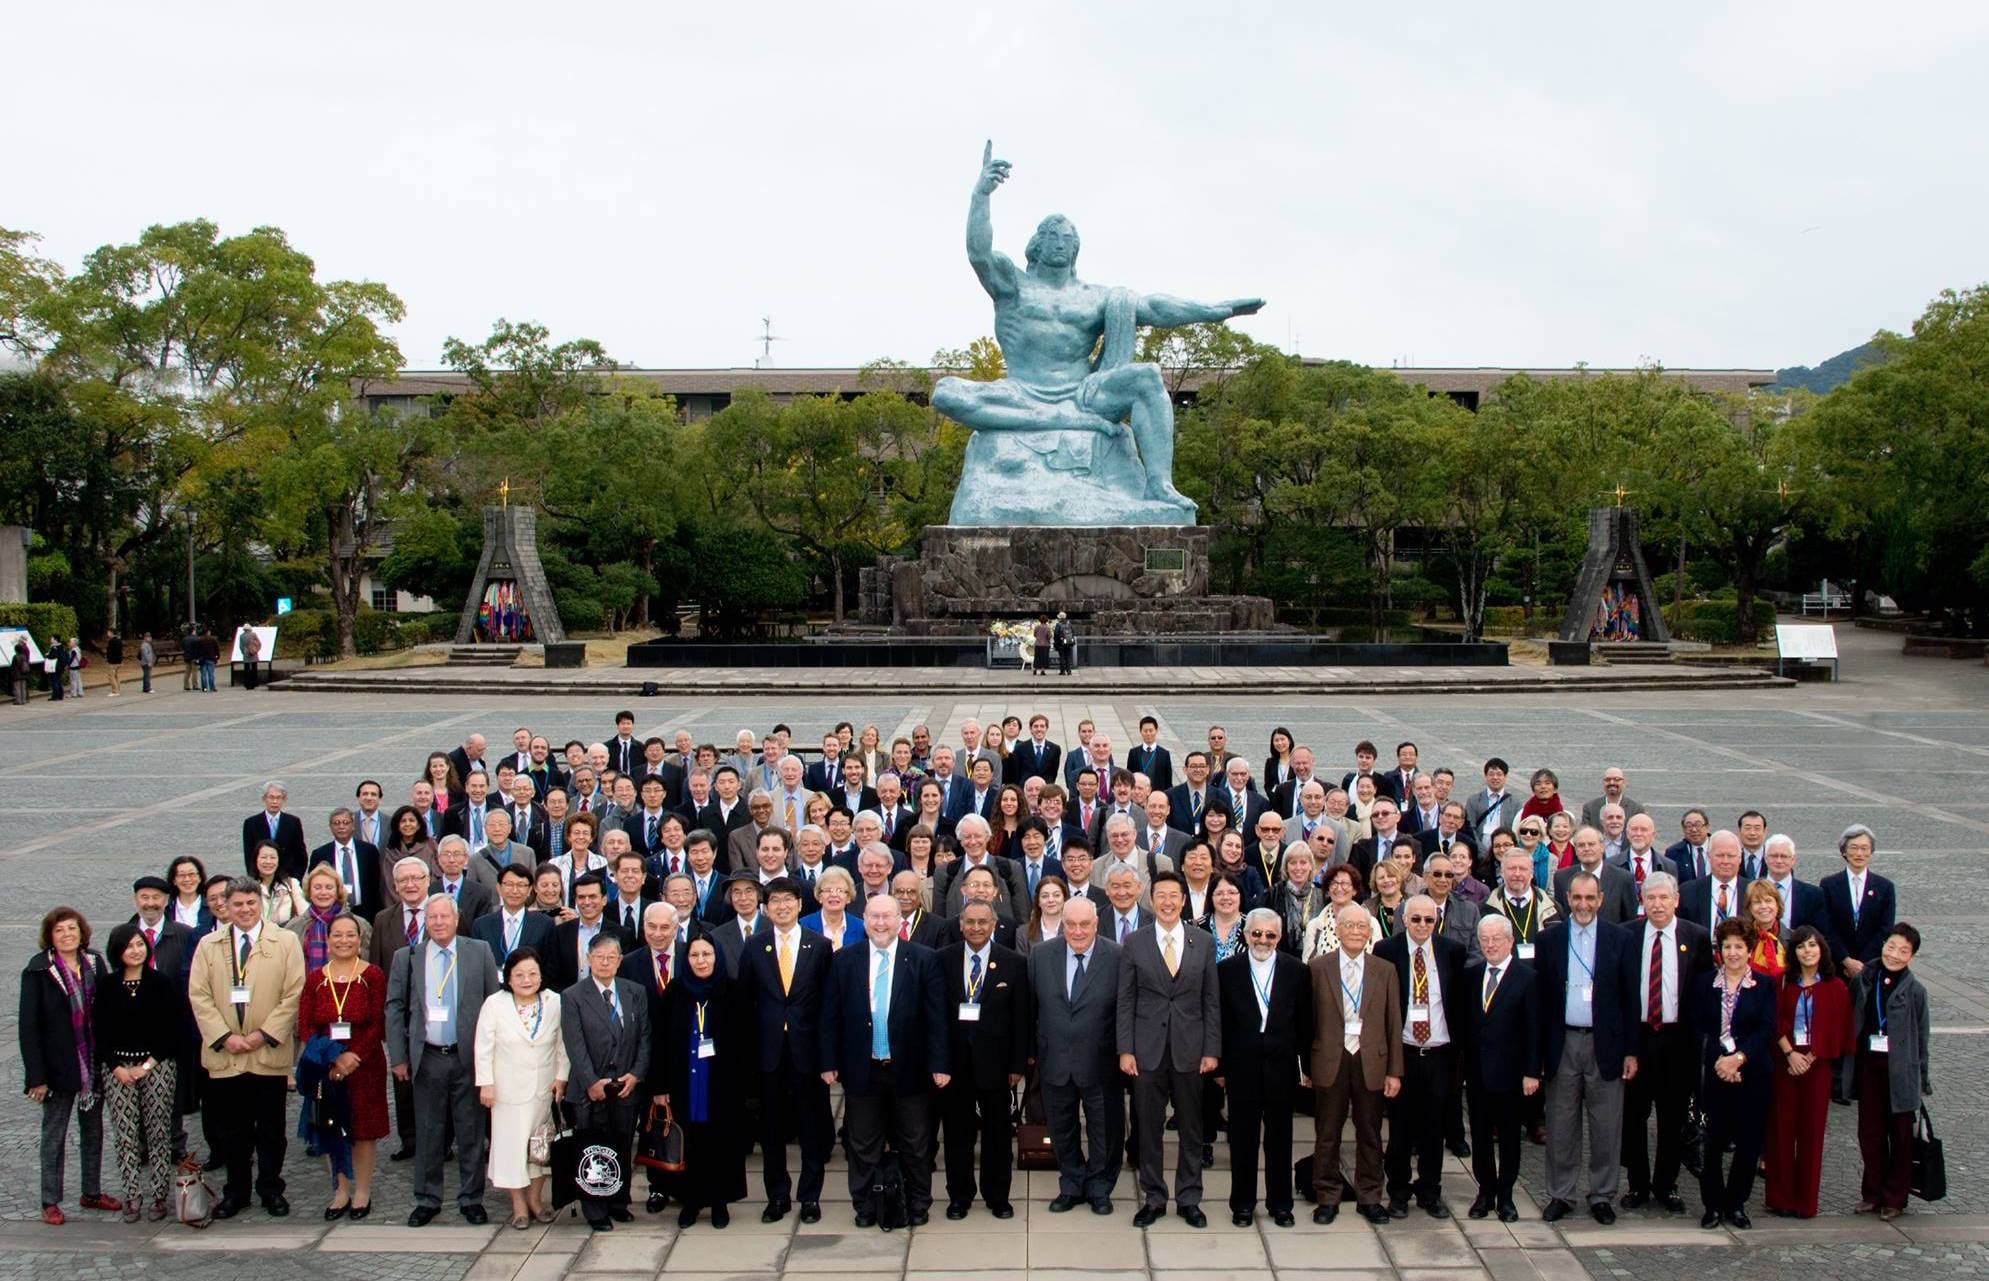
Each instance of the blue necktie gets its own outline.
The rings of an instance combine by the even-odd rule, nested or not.
[[[873,1003],[871,1049],[872,1057],[876,1059],[887,1059],[891,1057],[888,1024],[891,976],[890,953],[886,951],[880,954],[873,986]]]

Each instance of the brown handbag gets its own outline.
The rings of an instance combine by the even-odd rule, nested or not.
[[[1011,1090],[1011,1118],[1015,1128],[1017,1148],[1016,1167],[1023,1170],[1057,1170],[1058,1163],[1045,1119],[1038,1085],[1025,1094],[1017,1090]]]

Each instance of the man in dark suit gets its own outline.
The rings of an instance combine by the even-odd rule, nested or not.
[[[1495,1209],[1501,1222],[1511,1223],[1519,1218],[1512,1194],[1518,1173],[1525,1099],[1540,1091],[1540,988],[1534,968],[1513,956],[1516,937],[1510,919],[1493,913],[1479,921],[1477,933],[1483,960],[1467,964],[1462,978],[1464,1074],[1469,1099],[1473,1172],[1478,1192],[1467,1213],[1474,1219],[1483,1219]]]
[[[1182,920],[1188,886],[1179,872],[1163,871],[1151,878],[1152,920],[1131,934],[1121,948],[1116,1019],[1120,1071],[1133,1081],[1139,1191],[1144,1203],[1133,1219],[1135,1227],[1146,1228],[1166,1212],[1168,1191],[1164,1167],[1164,1124],[1169,1106],[1173,1108],[1179,1138],[1174,1193],[1178,1213],[1192,1228],[1206,1227],[1206,1217],[1200,1208],[1203,1131],[1203,1078],[1216,1070],[1221,1057],[1221,1016],[1213,941],[1206,932]]]
[[[1846,868],[1825,877],[1821,883],[1826,921],[1825,935],[1845,975],[1854,977],[1867,966],[1877,964],[1886,939],[1896,921],[1896,892],[1892,882],[1870,870],[1876,839],[1873,830],[1860,823],[1847,828],[1837,843]]]
[[[831,1085],[841,1081],[845,1095],[845,1135],[855,1227],[875,1226],[879,1209],[872,1196],[873,1182],[888,1140],[901,1169],[909,1226],[925,1226],[932,1198],[931,1093],[950,1084],[949,1022],[944,1005],[946,988],[934,952],[900,940],[901,913],[895,897],[880,894],[864,903],[865,945],[844,947],[831,961],[822,1012],[822,1078]]]
[[[1014,1217],[1010,1197],[1014,1148],[1009,1091],[1020,1082],[1031,1052],[1027,978],[1021,953],[993,942],[996,920],[990,904],[967,903],[955,923],[963,939],[936,954],[945,986],[945,1004],[949,1025],[949,1062],[957,1069],[940,1098],[944,1135],[948,1219],[964,1219],[976,1194],[975,1145],[979,1140],[979,1194],[996,1220]]]
[[[1127,769],[1147,776],[1152,791],[1166,792],[1174,786],[1171,757],[1168,749],[1157,744],[1158,720],[1149,714],[1141,717],[1138,728],[1140,742],[1132,747],[1127,754]]]
[[[1049,1132],[1059,1165],[1059,1193],[1047,1206],[1052,1213],[1067,1213],[1082,1201],[1098,1215],[1108,1215],[1124,1144],[1123,1079],[1115,1058],[1120,949],[1099,935],[1098,908],[1087,898],[1074,898],[1066,908],[1060,937],[1032,948],[1027,955],[1032,1008],[1036,1015],[1035,1049]]]
[[[1246,948],[1216,965],[1223,1054],[1218,1081],[1226,1092],[1228,1141],[1232,1165],[1230,1203],[1234,1226],[1250,1227],[1256,1207],[1261,1136],[1266,1209],[1279,1227],[1295,1226],[1291,1127],[1303,1056],[1310,1053],[1312,1004],[1309,972],[1303,963],[1278,948],[1282,920],[1275,911],[1254,908],[1244,919]]]
[[[1291,818],[1301,813],[1300,798],[1306,784],[1315,781],[1321,782],[1323,798],[1325,780],[1316,778],[1314,767],[1314,754],[1311,748],[1300,744],[1291,751],[1291,775],[1275,785],[1268,794],[1269,806],[1283,819]]]
[[[460,838],[446,837],[437,847],[436,856],[437,871],[428,886],[428,893],[445,895],[456,905],[463,922],[471,922],[496,907],[495,874],[491,873],[488,880],[473,873],[469,863],[467,847]]]
[[[966,872],[971,868],[984,866],[990,869],[1003,891],[1002,901],[1014,905],[1010,912],[1012,919],[1019,911],[1025,918],[1028,900],[1027,888],[1019,865],[1013,860],[990,854],[988,848],[991,831],[985,820],[969,814],[955,828],[962,856],[943,866],[935,877],[933,899],[936,908],[950,913],[957,911],[960,901],[959,886]]]
[[[1652,872],[1661,872],[1678,879],[1678,868],[1671,859],[1657,850],[1655,822],[1647,812],[1628,817],[1625,829],[1625,848],[1608,862],[1631,873],[1633,887],[1641,902],[1645,880]]]
[[[1199,831],[1213,790],[1210,786],[1208,756],[1204,751],[1190,751],[1184,759],[1184,780],[1166,791],[1170,803],[1169,822],[1183,832],[1193,834]]]
[[[462,745],[452,749],[447,753],[450,762],[455,771],[459,784],[466,784],[471,773],[479,771],[488,772],[489,767],[486,763],[487,742],[484,735],[476,732],[467,736]]]
[[[685,972],[687,941],[681,936],[675,907],[662,901],[648,903],[639,922],[641,943],[625,953],[617,975],[646,993],[648,1025],[654,1030],[663,1027],[665,1000],[669,985]],[[652,1166],[648,1168],[648,1194],[645,1209],[650,1213],[660,1212],[668,1201],[664,1189],[670,1176]],[[643,1092],[651,1096],[667,1092],[662,1080],[661,1056],[652,1052],[651,1070]]]
[[[1361,740],[1355,747],[1355,769],[1346,773],[1339,784],[1351,797],[1355,795],[1355,781],[1362,776],[1371,776],[1374,781],[1376,798],[1387,797],[1399,805],[1403,798],[1398,789],[1399,779],[1391,772],[1376,772],[1375,767],[1378,755],[1378,748],[1370,740]]]
[[[464,779],[465,796],[463,800],[451,806],[443,818],[443,834],[461,836],[474,851],[487,843],[484,826],[484,815],[493,807],[487,775],[478,770]]]
[[[1741,872],[1741,848],[1738,836],[1731,831],[1721,830],[1712,834],[1707,841],[1706,856],[1709,870],[1707,875],[1695,878],[1682,890],[1679,915],[1711,933],[1723,920],[1742,914],[1748,880]]]
[[[531,778],[521,773],[511,777],[509,802],[500,807],[510,816],[513,825],[512,838],[533,850],[537,859],[544,862],[550,855],[550,821],[545,809],[536,799]]]
[[[1040,819],[1032,817],[1025,820],[1018,829],[1016,840],[1020,856],[1014,860],[1022,875],[1026,903],[1033,905],[1035,890],[1045,875],[1063,878],[1065,874],[1061,861],[1055,856],[1047,853],[1048,837],[1047,825]],[[1026,924],[1027,912],[1025,906],[1020,919]]]
[[[561,991],[581,981],[587,971],[587,953],[594,939],[601,933],[612,934],[625,949],[631,942],[622,932],[618,923],[606,915],[606,882],[600,872],[592,872],[575,879],[573,891],[573,906],[577,914],[574,919],[557,924],[544,966],[548,987]]]
[[[1438,904],[1428,895],[1415,895],[1405,902],[1400,913],[1403,929],[1375,947],[1374,956],[1395,966],[1403,1012],[1402,1033],[1405,1069],[1402,1088],[1389,1105],[1389,1139],[1386,1156],[1390,1217],[1405,1218],[1412,1189],[1417,1204],[1433,1218],[1446,1219],[1451,1215],[1441,1196],[1441,1166],[1444,1155],[1444,1125],[1457,1075],[1456,1039],[1461,1036],[1469,997],[1462,979],[1467,950],[1453,939],[1438,934]],[[1412,1157],[1416,1176],[1411,1180]]]
[[[1047,739],[1049,723],[1046,715],[1037,712],[1029,720],[1029,737],[1018,742],[1006,760],[1005,781],[1020,786],[1029,778],[1036,777],[1049,784],[1058,778],[1063,754],[1061,746]]]
[[[1684,1213],[1685,1206],[1676,1189],[1686,1123],[1700,1073],[1698,1022],[1694,1002],[1714,963],[1707,930],[1677,916],[1678,891],[1675,879],[1668,871],[1647,874],[1642,889],[1643,923],[1633,929],[1637,998],[1633,1046],[1639,1072],[1625,1083],[1622,1154],[1628,1188],[1620,1203],[1631,1210],[1656,1199],[1669,1213]],[[1657,1137],[1654,1162],[1647,1139],[1647,1124],[1655,1110]]]
[[[255,852],[260,844],[267,842],[275,845],[279,855],[278,877],[300,879],[307,866],[307,851],[301,823],[297,816],[284,812],[283,807],[287,800],[287,789],[283,783],[272,780],[264,785],[262,794],[263,810],[242,822],[242,843],[246,875],[251,879],[257,879]]]
[[[625,1175],[630,1168],[629,1151],[639,1116],[645,1108],[652,1045],[648,1001],[642,988],[617,974],[622,964],[622,941],[618,933],[604,929],[588,944],[586,976],[561,991],[561,1030],[569,1063],[568,1090],[579,1128],[599,1130],[614,1137]],[[625,1222],[632,1218],[623,1201],[609,1202],[583,1197],[582,1210],[590,1226],[598,1232],[611,1227],[610,1218]]]
[[[1706,874],[1708,870],[1705,859],[1705,846],[1711,830],[1709,817],[1704,810],[1694,807],[1686,810],[1681,819],[1682,838],[1665,849],[1665,855],[1675,864],[1681,884]]]
[[[1793,840],[1785,834],[1778,833],[1768,837],[1764,849],[1764,878],[1774,886],[1782,900],[1781,936],[1785,941],[1793,930],[1806,925],[1813,926],[1828,937],[1828,917],[1821,888],[1796,877],[1797,852]]]
[[[763,910],[763,890],[759,877],[753,872],[736,872],[727,876],[722,884],[724,902],[730,914],[724,922],[707,926],[692,916],[690,920],[695,932],[689,933],[680,930],[681,942],[686,946],[697,937],[711,936],[726,966],[725,974],[736,977],[742,973],[744,950],[752,938],[771,924]]]
[[[728,765],[720,765],[715,771],[706,803],[686,818],[690,826],[707,828],[719,836],[721,849],[725,847],[731,835],[751,822],[751,813],[745,797],[741,792],[738,772]]]
[[[802,1222],[819,1222],[821,1193],[833,1132],[828,1087],[822,1079],[821,1020],[832,951],[824,936],[798,926],[802,889],[793,879],[781,877],[765,885],[766,912],[772,926],[742,950],[742,984],[751,995],[755,1013],[764,1127],[760,1137],[764,1159],[763,1178],[768,1203],[761,1222],[778,1222],[793,1206],[792,1195],[798,1193]],[[790,1181],[787,1159],[789,1135],[798,1135],[801,1167],[798,1186]]]
[[[555,927],[551,916],[530,907],[533,887],[532,872],[521,865],[508,866],[498,874],[498,907],[472,920],[468,933],[488,946],[501,969],[513,951],[520,947],[530,947],[543,958],[553,942]]]
[[[384,904],[381,895],[383,880],[377,846],[356,838],[356,820],[350,809],[341,806],[330,814],[328,824],[333,839],[311,851],[307,866],[325,862],[332,865],[346,887],[349,908],[363,919],[370,919]]]
[[[632,849],[616,854],[608,871],[612,878],[604,911],[607,917],[620,931],[627,945],[632,948],[643,936],[644,913],[650,904],[660,901],[660,894],[648,889],[648,865],[642,855]]]
[[[1224,784],[1219,793],[1230,805],[1231,827],[1247,833],[1253,831],[1258,817],[1270,807],[1268,799],[1253,786],[1249,762],[1241,756],[1231,756],[1226,763]]]
[[[1636,920],[1638,908],[1635,883],[1629,872],[1604,860],[1604,836],[1596,828],[1584,827],[1574,835],[1575,862],[1569,867],[1554,872],[1552,883],[1557,907],[1565,917],[1569,912],[1567,888],[1577,874],[1585,872],[1597,879],[1602,898],[1599,913],[1605,923],[1621,924]]]
[[[622,774],[632,774],[643,760],[643,744],[633,734],[635,719],[632,712],[624,710],[616,715],[616,735],[605,743],[610,767]]]
[[[1602,887],[1595,875],[1578,870],[1567,885],[1568,917],[1539,932],[1535,962],[1542,983],[1543,1071],[1548,1082],[1547,1131],[1547,1203],[1542,1219],[1556,1223],[1574,1208],[1585,1124],[1587,1129],[1590,1212],[1604,1226],[1615,1221],[1613,1202],[1619,1181],[1624,1082],[1638,1073],[1632,1022],[1639,1008],[1633,935],[1623,927],[1601,920]]]

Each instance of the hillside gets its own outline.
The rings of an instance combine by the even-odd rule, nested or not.
[[[1879,359],[1876,344],[1869,342],[1838,354],[1813,367],[1801,366],[1777,370],[1776,389],[1787,390],[1801,387],[1821,395],[1849,379],[1857,370]]]

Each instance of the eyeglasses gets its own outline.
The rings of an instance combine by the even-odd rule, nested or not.
[[[1454,879],[1456,873],[1448,871],[1427,871],[1425,874],[1426,879]]]
[[[1254,930],[1246,932],[1246,937],[1251,939],[1271,941],[1279,938],[1279,932],[1272,930]]]
[[[1429,924],[1434,925],[1437,919],[1433,916],[1420,915],[1422,916],[1409,916],[1404,918],[1405,922],[1411,924]]]

